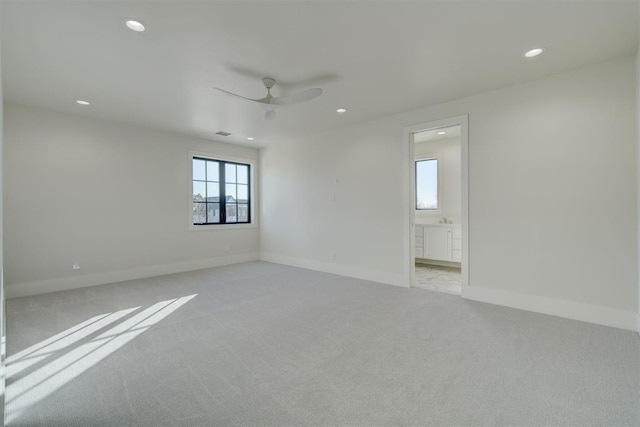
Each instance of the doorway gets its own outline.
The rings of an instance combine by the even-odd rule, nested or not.
[[[464,296],[465,290],[469,287],[468,248],[468,117],[464,115],[422,124],[405,128],[405,156],[408,182],[406,196],[407,225],[406,272],[409,286]]]

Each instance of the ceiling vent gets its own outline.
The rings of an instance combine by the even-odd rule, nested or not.
[[[226,137],[231,135],[231,133],[230,132],[222,131],[223,130],[216,132],[216,135],[218,135]]]

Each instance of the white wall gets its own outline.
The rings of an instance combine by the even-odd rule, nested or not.
[[[404,236],[405,188],[408,184],[407,166],[403,157],[403,127],[469,113],[469,257],[470,287],[474,292],[467,297],[626,328],[635,328],[638,298],[635,137],[635,59],[625,58],[487,93],[264,149],[261,153],[263,212],[261,234],[261,258],[406,285]]]
[[[461,211],[462,194],[461,179],[461,149],[460,138],[450,138],[441,140],[421,142],[415,143],[415,158],[419,159],[436,154],[438,158],[439,192],[438,196],[439,206],[439,212],[437,213],[421,210],[415,210],[415,222],[421,224],[429,224],[438,223],[441,218],[445,218],[450,221],[459,225],[462,216]]]
[[[3,238],[4,234],[3,227],[3,202],[2,198],[3,186],[3,137],[4,133],[3,128],[4,115],[2,102],[0,102],[0,426],[4,426],[5,380],[5,364],[6,348],[5,341],[6,337],[5,332],[5,304],[4,283],[3,274],[4,276],[3,247]],[[2,82],[1,71],[0,74],[0,100],[3,100]],[[2,68],[0,63],[0,70]]]
[[[189,202],[188,150],[193,150],[254,160],[258,158],[258,150],[168,133],[22,106],[7,104],[5,108],[5,219],[5,276],[6,290],[9,297],[206,267],[258,258],[258,228],[189,231]],[[72,270],[73,260],[80,260],[81,270]]]
[[[639,276],[638,287],[638,294],[639,300],[638,304],[637,327],[638,332],[640,335],[640,118],[636,117],[636,166],[637,170],[636,177],[637,175],[636,187],[637,191],[636,195],[637,205],[637,217],[638,231],[637,229],[638,259]],[[637,112],[640,112],[640,49],[639,49],[636,56],[636,92]],[[639,21],[640,19],[640,8],[639,10]]]

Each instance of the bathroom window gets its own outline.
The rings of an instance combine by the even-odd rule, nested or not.
[[[415,161],[416,197],[416,210],[427,211],[437,211],[439,208],[438,193],[438,159],[434,157]]]

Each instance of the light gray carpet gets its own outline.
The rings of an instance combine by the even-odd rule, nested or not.
[[[233,266],[10,300],[7,305],[8,345],[7,417],[10,425],[89,426],[283,426],[332,425],[369,426],[384,425],[443,426],[640,426],[640,339],[636,333],[463,300],[456,296],[417,289],[407,289],[261,262]]]

